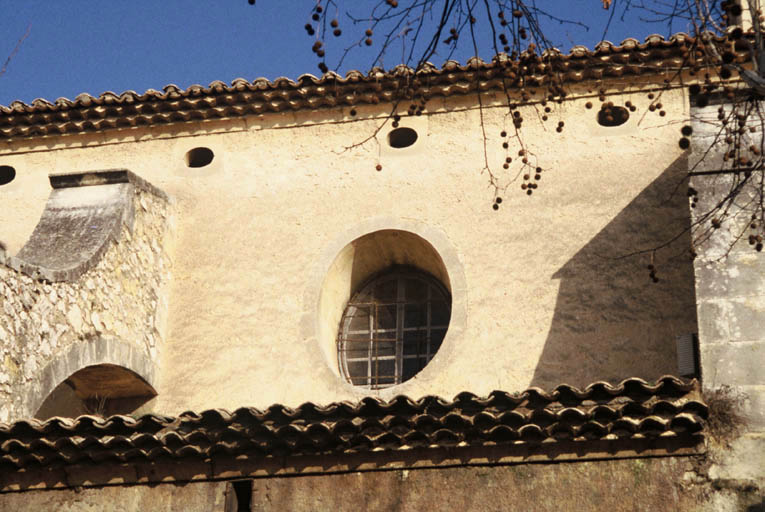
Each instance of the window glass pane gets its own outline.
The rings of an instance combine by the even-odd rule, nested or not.
[[[376,337],[373,341],[372,353],[374,357],[395,356],[396,350],[396,342],[395,337],[391,338],[378,338]]]
[[[374,288],[374,298],[376,302],[395,302],[397,299],[397,279],[393,278],[394,279],[387,279],[376,284]]]
[[[368,374],[368,361],[361,361],[359,362],[348,362],[347,367],[349,375],[353,378],[360,377],[366,378]]]
[[[427,301],[427,290],[428,286],[425,282],[415,279],[405,279],[405,293],[407,302],[423,302]]]
[[[396,329],[397,307],[395,304],[384,304],[376,306],[376,316],[375,329]]]
[[[432,329],[431,332],[431,339],[430,344],[431,358],[439,348],[446,334],[447,330],[445,329]]]
[[[419,327],[427,325],[427,303],[419,303],[417,304],[406,304],[404,314],[404,327]]]
[[[427,331],[405,331],[403,334],[403,355],[411,355],[426,354],[426,337]]]
[[[412,377],[421,370],[424,366],[424,360],[419,358],[413,358],[409,359],[403,359],[403,371],[402,380],[406,380]]]
[[[349,306],[350,319],[348,327],[349,331],[369,331],[369,311],[367,307],[359,307]]]
[[[439,325],[444,326],[448,325],[450,314],[449,308],[445,302],[439,301],[435,301],[431,303],[431,325]]]
[[[373,365],[372,372],[374,377],[373,382],[381,383],[383,380],[392,382],[395,377],[395,359],[390,359],[386,360],[378,359],[372,363]]]
[[[363,377],[351,377],[351,382],[353,385],[360,386],[365,386],[369,384],[369,379],[365,376]]]

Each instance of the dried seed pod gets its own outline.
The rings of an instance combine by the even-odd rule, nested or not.
[[[585,105],[585,106],[587,109],[591,109],[593,105],[592,104],[592,103],[588,101]]]
[[[379,171],[383,170],[382,169],[382,165],[381,164],[377,164],[376,166],[376,170]]]

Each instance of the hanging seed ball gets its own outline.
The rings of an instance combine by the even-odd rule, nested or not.
[[[518,9],[514,10],[513,9],[512,15],[516,18],[521,18],[523,15],[522,11]]]
[[[511,157],[506,157],[506,158],[505,162],[509,164],[509,163],[513,162],[512,161]]]
[[[559,121],[558,126],[562,128],[564,125],[564,121]]]
[[[528,162],[528,158],[524,157],[522,160],[522,162],[523,164],[527,164]]]
[[[501,135],[502,139],[503,138],[507,136],[507,132],[503,130],[500,135]]]
[[[543,115],[542,118],[543,121],[547,121],[548,120],[548,116],[547,115]]]
[[[379,171],[383,170],[382,169],[382,165],[381,164],[377,164],[376,166],[376,170]]]
[[[656,106],[654,104],[650,104],[652,105],[649,105],[649,111],[654,112],[656,110]]]
[[[682,127],[681,132],[683,135],[687,137],[691,135],[693,131],[692,127],[689,125],[687,125]]]
[[[339,26],[338,20],[337,19],[333,19],[330,23],[331,27],[336,28]]]
[[[337,28],[333,31],[333,35],[337,37],[339,37],[342,33],[341,29]]]
[[[763,244],[761,243],[757,243],[755,247],[755,249],[759,252],[761,252],[763,248]]]
[[[507,142],[504,142],[502,145],[502,146],[504,149],[508,149],[509,145]]]
[[[499,205],[496,203],[495,202],[492,206],[492,207],[495,211],[499,209]]]
[[[530,179],[530,175],[528,174],[524,174],[523,177],[524,180],[528,180]]]
[[[688,149],[690,146],[690,140],[687,138],[684,137],[679,140],[679,145],[681,149]]]
[[[585,105],[585,106],[587,109],[591,109],[593,105],[592,104],[592,103],[588,101]]]
[[[373,31],[370,29],[366,29],[365,34],[367,37],[371,37],[373,35]]]
[[[399,126],[399,122],[397,121],[393,121],[392,123],[392,127],[395,128],[397,128]]]
[[[556,128],[556,132],[561,133],[563,130],[561,126],[557,126]]]
[[[318,66],[322,73],[328,73],[329,70],[327,66],[324,62],[320,62],[318,65]]]
[[[659,113],[660,116],[663,117],[667,114],[666,113],[664,110],[661,110]]]
[[[316,50],[316,55],[321,58],[323,58],[325,55],[325,51],[321,49],[317,51]]]
[[[317,11],[315,12],[322,13],[323,11],[323,9],[321,5],[317,5],[315,10]]]
[[[532,195],[533,191],[529,188],[528,190],[527,188],[527,195]]]
[[[656,108],[660,109],[664,108],[663,107],[662,103],[658,102],[657,104],[656,102]]]
[[[355,116],[357,115],[357,111],[355,109],[351,109],[349,113],[350,113],[351,116]]]
[[[536,167],[535,171],[537,172],[535,173],[540,173],[544,170],[540,167]]]
[[[721,225],[720,219],[714,218],[711,222],[712,225],[715,229],[720,227]]]
[[[654,97],[655,97],[653,93],[648,93],[647,97],[649,98],[647,99],[654,99]]]
[[[503,201],[501,197],[497,197],[495,200],[495,201],[497,204],[501,204],[502,202]]]
[[[504,169],[508,169],[509,168],[509,164],[508,163],[504,163],[503,166]]]
[[[367,46],[371,46],[372,44],[373,43],[371,38],[367,38],[365,41],[365,43]]]
[[[319,21],[320,19],[320,15],[316,13],[315,13],[312,15],[312,19],[315,21]]]
[[[526,150],[522,149],[518,151],[518,156],[523,156],[525,155],[525,151]]]
[[[541,176],[540,174],[536,174],[534,177],[534,179],[538,181],[541,180]]]

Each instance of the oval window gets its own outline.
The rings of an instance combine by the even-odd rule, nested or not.
[[[428,364],[440,347],[446,334],[451,316],[451,298],[447,290],[433,276],[414,270],[403,270],[394,268],[380,274],[367,283],[349,301],[342,317],[338,339],[338,359],[342,375],[352,384],[370,389],[380,389],[401,383],[413,377]]]
[[[401,127],[393,130],[388,134],[388,141],[390,146],[394,148],[405,148],[414,144],[418,138],[418,134],[414,129],[406,127]]]
[[[16,171],[13,167],[6,165],[0,165],[0,186],[5,185],[13,181],[16,175]]]
[[[189,168],[198,168],[207,166],[214,160],[214,154],[212,150],[206,147],[197,147],[187,152],[186,157],[186,163]]]
[[[597,121],[601,126],[610,127],[620,126],[628,121],[629,117],[629,112],[626,108],[619,106],[610,106],[606,103],[598,113]]]

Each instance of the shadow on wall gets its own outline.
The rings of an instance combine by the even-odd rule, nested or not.
[[[691,224],[685,183],[680,183],[687,171],[687,158],[678,159],[634,199],[601,231],[551,277],[561,280],[555,310],[545,345],[530,385],[550,389],[562,383],[582,387],[599,380],[616,382],[631,376],[653,381],[664,374],[677,374],[675,336],[697,331],[693,264],[689,257],[690,235],[685,233],[660,253],[657,268],[658,283],[653,283],[649,277],[650,255],[618,259],[636,250],[653,248],[678,235]]]
[[[55,416],[62,417],[74,417],[84,414],[88,414],[105,417],[115,414],[130,414],[157,394],[153,387],[136,373],[117,365],[107,364],[100,364],[86,367],[72,374],[50,392],[34,415],[35,419],[44,420]]]

